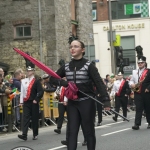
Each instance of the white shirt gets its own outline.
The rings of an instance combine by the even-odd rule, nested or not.
[[[123,81],[123,79],[120,80],[118,80],[114,81],[113,87],[111,92],[110,95],[111,96],[115,96],[116,92],[117,94],[120,88],[120,86]]]
[[[132,72],[132,76],[129,82],[130,87],[132,84],[137,84],[139,81],[140,77],[141,77],[144,70],[145,70],[145,66],[144,68],[140,69],[133,70]]]
[[[61,89],[59,86],[57,89],[54,94],[55,98],[57,95],[57,94],[61,95],[62,87],[61,85]],[[68,99],[65,95],[64,98],[64,102],[68,102]]]
[[[26,99],[28,87],[30,83],[34,77],[34,76],[29,77],[31,78],[26,78],[21,80],[21,88],[20,99],[20,103],[23,103],[24,99],[25,97]]]

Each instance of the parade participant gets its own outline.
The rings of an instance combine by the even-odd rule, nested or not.
[[[58,108],[59,116],[57,122],[57,129],[54,129],[54,133],[55,132],[59,134],[61,133],[61,130],[64,119],[64,115],[66,111],[67,113],[67,103],[68,99],[66,97],[65,95],[64,97],[65,87],[61,86],[59,92],[60,93],[56,93],[58,98],[57,98],[59,103],[58,104]],[[65,80],[66,80],[66,78],[62,78]]]
[[[127,117],[127,112],[128,96],[130,95],[131,91],[128,84],[128,81],[127,81],[123,79],[123,75],[120,71],[118,74],[118,80],[114,81],[114,83],[110,96],[112,96],[110,97],[115,96],[115,111],[119,113],[120,107],[121,106],[122,106],[123,112],[123,116],[126,117]],[[113,118],[114,121],[118,121],[117,120],[118,115],[116,113],[115,116]]]
[[[27,135],[28,129],[30,122],[30,118],[32,121],[33,139],[33,140],[37,140],[38,132],[38,128],[39,110],[39,102],[42,97],[44,92],[43,91],[42,85],[39,80],[35,79],[34,74],[35,70],[34,67],[35,67],[31,62],[27,62],[29,63],[26,63],[27,71],[27,78],[21,80],[21,87],[20,102],[21,106],[23,103],[23,128],[22,135],[18,135],[18,139],[19,138],[23,140],[27,140]]]
[[[61,78],[66,77],[67,81],[59,80],[54,84],[56,84],[68,87],[68,81],[70,82],[74,82],[78,88],[80,90],[86,93],[91,96],[94,96],[93,91],[93,82],[98,92],[97,97],[101,96],[106,108],[106,109],[110,109],[110,100],[101,77],[100,76],[96,67],[86,59],[82,57],[85,53],[85,46],[83,42],[76,40],[75,40],[71,42],[69,49],[72,56],[73,57],[71,61],[60,68],[57,72],[57,73]],[[94,101],[90,98],[84,95],[80,92],[78,90],[77,96],[79,97],[75,100],[69,99],[68,102],[67,107],[68,129],[68,141],[67,146],[68,150],[76,150],[77,148],[77,141],[79,129],[79,128],[82,123],[84,130],[85,136],[87,140],[87,149],[90,150],[95,150],[96,142],[95,131],[94,127],[95,113],[95,101]]]
[[[44,85],[44,91],[47,92],[55,92],[57,88],[55,87],[57,86],[55,86],[51,84],[50,84],[49,80],[50,82],[50,76],[48,74],[44,74],[42,77]]]
[[[134,101],[136,106],[135,123],[132,127],[133,130],[138,130],[141,125],[141,122],[143,110],[145,110],[146,114],[146,119],[148,123],[148,125],[147,129],[150,129],[150,69],[148,69],[145,67],[146,61],[146,57],[142,56],[138,59],[138,68],[140,69],[133,70],[132,75],[132,76],[129,82],[130,86],[134,92]]]

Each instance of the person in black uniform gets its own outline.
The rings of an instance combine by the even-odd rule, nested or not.
[[[131,90],[129,86],[128,81],[127,82],[124,78],[123,80],[123,75],[120,71],[118,74],[118,80],[114,81],[114,83],[110,96],[112,96],[110,97],[115,96],[115,111],[119,113],[120,107],[121,106],[122,106],[123,112],[123,116],[126,117],[127,117],[127,110],[128,98],[129,94],[130,96]],[[118,121],[117,120],[118,115],[116,113],[115,116],[113,118],[114,121]]]
[[[68,82],[74,82],[78,88],[80,90],[91,96],[94,96],[93,87],[93,82],[98,92],[97,97],[101,96],[106,108],[104,108],[110,110],[110,100],[101,77],[100,76],[98,72],[98,70],[93,64],[83,57],[85,53],[85,47],[83,42],[76,40],[75,40],[71,42],[69,49],[72,56],[72,60],[68,63],[62,66],[57,72],[57,73],[61,78],[66,77],[67,81],[60,80],[53,82],[53,83],[67,87],[68,86]],[[95,101],[84,95],[80,92],[78,91],[77,96],[78,94],[78,99],[74,100],[69,99],[68,102],[67,108],[68,128],[68,136],[67,149],[70,150],[76,150],[77,148],[77,141],[79,129],[80,125],[82,124],[84,132],[87,142],[87,149],[90,150],[95,150],[96,144],[95,130],[94,126],[95,116]]]
[[[66,87],[61,86],[59,90],[56,92],[58,92],[56,97],[58,97],[58,101],[59,101],[58,105],[58,109],[59,115],[57,122],[57,129],[54,129],[54,133],[55,132],[59,134],[61,134],[61,130],[64,119],[65,112],[67,112],[67,103],[68,99],[64,96],[65,88]]]
[[[33,139],[33,140],[37,140],[38,132],[38,128],[39,110],[39,102],[40,100],[43,96],[44,91],[43,90],[42,85],[39,79],[35,79],[34,72],[35,72],[34,69],[35,66],[30,62],[29,61],[26,65],[27,69],[27,78],[21,80],[21,88],[20,101],[20,105],[23,105],[23,128],[22,135],[18,135],[18,139],[19,138],[23,140],[27,140],[27,135],[28,129],[30,122],[30,118],[32,121]]]
[[[141,122],[143,110],[145,110],[146,114],[146,119],[148,123],[147,129],[150,129],[150,69],[146,68],[146,57],[142,56],[138,59],[138,68],[140,69],[133,70],[132,75],[132,76],[129,82],[130,86],[134,91],[134,101],[136,106],[135,123],[132,127],[133,130],[138,130],[140,125],[141,125]]]

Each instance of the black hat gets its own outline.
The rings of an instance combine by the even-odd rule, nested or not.
[[[141,56],[138,60],[138,64],[140,62],[146,62],[146,57],[145,56]]]
[[[35,66],[32,62],[25,58],[24,58],[26,62],[26,69],[29,70],[35,70]],[[29,55],[29,53],[27,52],[25,53]]]

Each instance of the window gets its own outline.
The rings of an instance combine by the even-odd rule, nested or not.
[[[15,39],[24,38],[31,38],[31,25],[18,25],[20,26],[15,26]]]
[[[148,0],[124,0],[122,1],[112,1],[111,3],[112,19],[123,19],[134,18],[149,17],[149,7]]]
[[[97,4],[98,3],[94,2],[92,4],[92,11],[93,21],[96,21],[97,19]]]

